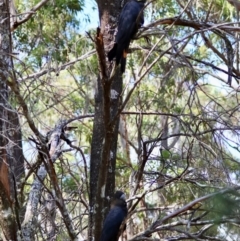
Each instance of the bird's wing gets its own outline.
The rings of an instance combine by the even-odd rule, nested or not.
[[[126,211],[120,207],[113,207],[109,212],[104,222],[100,241],[115,241],[117,238],[120,226],[124,219],[126,215]]]
[[[124,7],[120,15],[118,26],[118,31],[116,37],[116,42],[119,43],[125,43],[129,44],[131,39],[135,33],[136,23],[136,21],[140,12],[141,12],[141,7],[138,2],[134,1],[129,1]]]

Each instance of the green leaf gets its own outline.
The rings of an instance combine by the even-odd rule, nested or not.
[[[161,153],[162,158],[167,159],[169,159],[171,156],[171,152],[167,150],[163,150]]]

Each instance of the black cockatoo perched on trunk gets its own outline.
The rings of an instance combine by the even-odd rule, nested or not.
[[[121,12],[118,23],[118,29],[115,41],[113,48],[109,51],[108,56],[109,61],[112,61],[116,56],[116,65],[118,65],[121,61],[121,68],[122,74],[125,70],[126,62],[126,57],[127,53],[130,43],[134,36],[137,32],[139,28],[143,25],[144,21],[143,10],[146,0],[139,1],[135,0],[129,0],[125,5]]]
[[[111,202],[111,208],[108,214],[107,215],[103,225],[100,241],[117,241],[118,239],[118,235],[120,227],[124,219],[126,218],[127,214],[127,208],[125,198],[125,194],[121,191],[117,191],[114,195]]]

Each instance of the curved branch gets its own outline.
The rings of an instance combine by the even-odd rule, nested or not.
[[[15,23],[14,21],[11,27],[11,31],[14,31],[17,27],[26,22],[35,14],[37,10],[38,10],[48,2],[50,0],[43,0],[41,1],[28,11],[25,13],[23,13],[27,15],[26,16],[20,20],[16,20]],[[22,15],[24,14],[19,14]]]
[[[130,241],[137,240],[140,238],[140,240],[144,237],[148,237],[153,233],[157,231],[158,231],[158,226],[161,230],[161,226],[162,224],[170,219],[175,217],[182,213],[186,212],[187,210],[191,209],[196,205],[201,202],[211,198],[217,195],[222,194],[230,193],[234,191],[236,191],[240,189],[240,186],[237,186],[233,188],[228,188],[221,190],[221,191],[206,195],[202,197],[196,199],[179,209],[178,209],[165,217],[156,221],[145,231],[133,237]]]
[[[46,74],[53,72],[60,72],[58,71],[63,70],[75,64],[80,61],[85,59],[91,56],[96,53],[96,51],[95,49],[90,51],[76,59],[66,63],[62,65],[57,68],[52,68],[44,69],[37,73],[35,73],[33,74],[20,79],[18,79],[19,84],[20,83],[27,80],[32,79],[36,79]]]

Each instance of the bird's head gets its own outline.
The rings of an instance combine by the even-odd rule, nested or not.
[[[111,202],[111,206],[126,206],[126,198],[125,194],[121,191],[116,191],[113,197]]]
[[[121,191],[116,191],[113,197],[113,198],[125,200],[126,198],[125,194]]]

